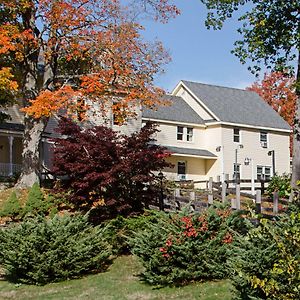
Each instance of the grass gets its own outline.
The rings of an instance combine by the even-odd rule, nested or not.
[[[0,299],[7,300],[5,299],[24,300],[28,299],[33,300],[38,299],[46,300],[51,299],[60,300],[64,299],[115,300],[160,300],[167,299],[178,300],[182,299],[187,300],[228,300],[232,298],[230,281],[226,281],[228,280],[203,283],[194,283],[184,287],[168,287],[156,289],[140,281],[137,275],[141,270],[141,266],[135,257],[131,256],[123,256],[116,259],[114,263],[107,272],[95,275],[87,276],[81,279],[66,281],[58,283],[54,283],[42,286],[16,285],[3,280],[0,283]]]

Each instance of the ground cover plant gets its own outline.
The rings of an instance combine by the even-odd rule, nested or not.
[[[261,220],[258,227],[251,229],[245,237],[239,237],[234,247],[234,251],[235,255],[231,258],[231,267],[235,272],[235,276],[232,277],[234,286],[236,290],[236,299],[242,299],[246,300],[255,299],[283,300],[300,299],[300,267],[300,214],[299,211],[281,217],[277,222],[264,219]]]
[[[142,262],[145,269],[141,274],[143,279],[147,282],[156,285],[171,285],[184,284],[196,280],[205,280],[225,278],[229,275],[229,271],[228,261],[235,238],[236,232],[244,233],[250,225],[246,219],[241,217],[239,213],[234,213],[227,209],[217,209],[211,208],[201,214],[178,213],[169,215],[161,213],[160,217],[156,222],[148,223],[145,229],[137,232],[130,242],[132,248],[132,252],[139,257]]]
[[[59,132],[67,138],[55,139],[54,162],[54,173],[65,178],[56,189],[57,192],[64,192],[69,201],[82,210],[98,209],[90,214],[98,218],[111,218],[121,215],[130,215],[140,213],[155,199],[157,192],[155,185],[157,177],[154,173],[170,165],[165,161],[165,157],[169,155],[164,148],[154,144],[152,137],[157,131],[153,124],[147,123],[140,131],[129,136],[120,136],[110,128],[103,126],[84,129],[69,119],[62,118],[59,125]]]
[[[105,241],[104,236],[105,227],[93,226],[88,223],[87,215],[66,215],[61,217],[57,216],[51,219],[47,219],[41,216],[33,219],[29,218],[25,219],[22,223],[0,230],[0,264],[4,268],[7,279],[18,282],[32,284],[41,284],[73,278],[94,271],[101,271],[105,269],[109,260],[111,253],[111,246]]]

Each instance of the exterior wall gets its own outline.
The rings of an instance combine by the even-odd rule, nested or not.
[[[172,156],[168,158],[167,157],[167,161],[174,165],[173,168],[167,168],[163,171],[166,176],[169,180],[173,180],[177,181],[178,180],[177,173],[177,163],[180,161],[185,161],[186,163],[186,179],[189,180],[195,180],[193,181],[202,180],[206,180],[206,162],[204,159],[198,158],[189,157],[181,156]]]
[[[204,137],[205,128],[192,126],[188,126],[180,124],[181,123],[175,124],[159,123],[159,127],[157,128],[161,131],[156,134],[155,138],[159,144],[169,146],[179,147],[184,148],[205,149],[205,145],[206,145]],[[183,141],[177,140],[177,126],[190,127],[194,128],[193,129],[193,141]]]
[[[215,118],[207,111],[202,107],[200,106],[198,102],[184,87],[180,86],[178,90],[173,94],[176,96],[181,96],[191,107],[195,112],[197,112],[200,117],[204,120],[210,120]]]
[[[289,133],[272,132],[268,131],[268,148],[263,148],[260,143],[260,130],[245,128],[240,128],[240,143],[233,142],[233,127],[222,127],[222,144],[224,148],[224,173],[229,174],[230,178],[232,178],[234,171],[235,153],[235,149],[238,149],[238,157],[237,161],[241,169],[241,178],[251,178],[251,163],[247,167],[244,163],[246,157],[251,159],[253,162],[255,179],[256,177],[256,169],[257,165],[264,166],[268,166],[272,168],[272,156],[268,156],[268,152],[271,150],[275,150],[275,168],[277,174],[288,173],[290,172],[289,141]],[[243,148],[237,148],[239,144],[243,144]]]
[[[142,122],[141,109],[139,105],[136,105],[131,107],[131,111],[133,111],[136,115],[136,117],[135,118],[131,118],[123,125],[114,125],[113,122],[113,116],[111,112],[110,116],[110,122],[113,130],[120,132],[121,134],[130,135],[135,132],[140,130],[142,126]]]

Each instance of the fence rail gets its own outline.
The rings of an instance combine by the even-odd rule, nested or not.
[[[206,183],[206,190],[202,190],[182,188],[169,189],[164,200],[164,206],[165,210],[173,211],[186,207],[193,211],[200,211],[204,208],[208,207],[216,201],[225,203],[226,202],[231,202],[231,208],[237,210],[248,210],[250,205],[258,214],[262,214],[266,216],[273,216],[285,210],[289,200],[284,199],[280,199],[277,192],[273,193],[273,197],[268,197],[264,196],[265,189],[268,182],[255,180],[256,185],[253,191],[253,187],[241,186],[241,184],[252,183],[253,185],[253,180],[249,179],[240,180],[237,184],[234,180],[227,181],[222,183],[220,182],[213,182],[212,178],[208,181],[201,181],[201,183]],[[251,190],[252,194],[245,191],[250,191]]]
[[[0,163],[0,176],[6,177],[11,176],[15,174],[20,173],[22,169],[22,165],[20,164],[1,163]]]

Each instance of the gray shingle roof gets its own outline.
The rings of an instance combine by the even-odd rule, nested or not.
[[[17,105],[13,105],[13,106],[1,109],[1,111],[7,114],[10,118],[6,120],[2,123],[0,123],[0,129],[22,131],[24,130],[24,113],[20,111],[20,107]],[[55,129],[56,129],[58,122],[58,121],[55,117],[51,117],[53,118],[50,118],[45,129],[44,135],[45,134],[50,134],[55,135],[56,133]]]
[[[206,157],[217,158],[217,156],[210,152],[206,150],[200,149],[184,148],[169,146],[164,146],[172,153],[189,155]]]
[[[158,106],[157,110],[153,109],[143,108],[142,115],[143,118],[155,119],[172,121],[181,122],[200,124],[204,124],[204,120],[180,97],[167,95],[166,100],[170,101],[172,105],[166,106]]]
[[[0,123],[0,129],[11,130],[22,131],[24,130],[23,119],[23,114],[19,109],[18,105],[13,105],[13,106],[5,108],[2,108],[1,111],[2,112],[10,116],[9,117],[9,118],[4,121],[6,122]]]
[[[256,126],[267,127],[279,129],[290,129],[289,125],[261,98],[254,92],[238,89],[211,85],[187,81],[182,81],[187,88],[207,106],[221,121],[226,122]]]

